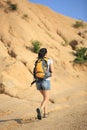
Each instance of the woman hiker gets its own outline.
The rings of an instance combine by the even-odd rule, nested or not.
[[[49,90],[51,89],[50,80],[51,76],[53,72],[53,60],[48,58],[47,57],[47,49],[45,48],[41,48],[39,51],[38,56],[38,60],[44,59],[47,58],[47,66],[48,64],[47,68],[50,75],[50,76],[47,77],[47,78],[40,80],[42,79],[37,78],[36,81],[36,85],[37,89],[41,94],[43,97],[43,101],[41,103],[40,107],[36,109],[37,115],[37,117],[40,121],[42,118],[42,110],[43,112],[43,117],[46,118],[48,113],[47,112],[47,107],[49,99]]]

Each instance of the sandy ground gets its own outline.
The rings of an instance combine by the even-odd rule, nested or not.
[[[83,105],[76,106],[74,107],[69,109],[61,110],[63,111],[58,111],[50,113],[49,112],[49,117],[41,120],[42,121],[40,121],[36,119],[31,119],[33,120],[28,119],[22,120],[24,119],[14,119],[0,120],[0,127],[1,127],[0,129],[3,130],[87,130],[87,105],[85,104]],[[3,128],[2,129],[1,125],[2,125],[6,126]]]
[[[49,114],[49,117],[44,119],[40,121],[36,120],[28,121],[26,121],[22,124],[21,125],[17,130],[21,130],[22,129],[27,130],[31,129],[32,130],[87,130],[87,104],[85,104],[83,105],[75,106],[69,109],[65,109],[61,111],[56,111]]]
[[[42,118],[42,120],[39,120],[35,117],[37,117],[36,112],[36,107],[40,105],[41,99],[38,99],[38,93],[36,90],[36,95],[34,95],[32,99],[29,98],[27,92],[25,98],[21,99],[16,98],[12,97],[2,94],[0,96],[0,130],[87,130],[87,97],[86,88],[82,89],[84,87],[77,89],[78,91],[75,89],[72,91],[72,95],[68,89],[68,94],[66,91],[64,94],[64,92],[58,95],[56,100],[54,100],[54,103],[50,102],[49,103],[48,109],[49,111],[49,116],[46,118]],[[77,91],[75,92],[77,93],[73,92],[73,91]],[[37,95],[37,99],[36,97]]]

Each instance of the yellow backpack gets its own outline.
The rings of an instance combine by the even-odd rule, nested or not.
[[[49,77],[50,77],[50,73],[48,69],[48,61],[47,63],[48,59],[49,58],[45,58],[41,59],[38,59],[35,63],[34,72],[33,72],[35,80],[36,79],[45,79]]]

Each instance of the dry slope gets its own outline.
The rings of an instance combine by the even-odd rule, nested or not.
[[[50,8],[40,5],[29,2],[26,0],[13,0],[0,0],[0,93],[2,88],[4,92],[4,93],[9,95],[12,96],[28,100],[30,104],[34,102],[36,106],[40,100],[40,95],[38,95],[35,87],[29,88],[30,84],[33,79],[32,74],[33,64],[37,56],[32,50],[32,41],[37,40],[41,42],[42,43],[42,47],[47,47],[48,51],[48,57],[53,58],[54,64],[54,72],[51,83],[52,85],[51,97],[50,101],[54,103],[55,107],[50,108],[50,110],[63,108],[64,107],[69,107],[74,104],[80,104],[86,102],[87,90],[86,91],[87,83],[87,65],[82,66],[78,65],[73,65],[73,61],[75,57],[73,54],[73,52],[72,48],[68,45],[65,44],[67,44],[73,40],[77,40],[79,46],[87,47],[87,23],[84,22],[85,26],[77,29],[73,27],[73,24],[78,20],[67,17],[57,13],[51,10]],[[5,111],[6,105],[5,103],[3,106],[3,99],[1,103],[2,105],[1,110]],[[2,96],[5,97],[2,94],[1,98],[2,100]],[[12,104],[12,100],[8,99],[11,101]],[[10,105],[9,108],[7,109],[10,109]],[[57,105],[60,104],[59,106]],[[3,118],[3,113],[2,116]]]

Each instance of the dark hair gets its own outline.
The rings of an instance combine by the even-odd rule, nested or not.
[[[41,48],[39,51],[38,55],[38,59],[40,59],[44,58],[46,53],[47,53],[47,49],[45,48]]]

